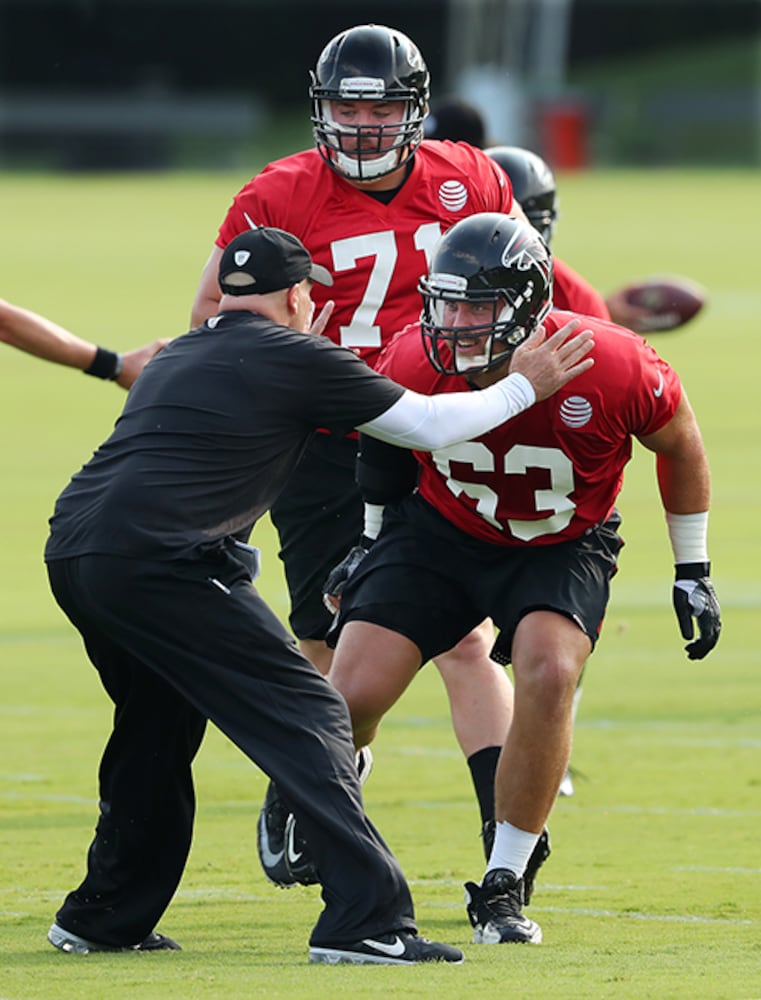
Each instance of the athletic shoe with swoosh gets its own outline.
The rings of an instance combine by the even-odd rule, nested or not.
[[[410,931],[400,931],[385,935],[381,935],[376,938],[366,938],[354,943],[331,946],[311,946],[309,952],[309,961],[313,963],[334,964],[365,964],[408,965],[429,962],[444,962],[458,964],[463,963],[464,955],[460,949],[441,943],[433,942]]]
[[[257,824],[257,850],[261,866],[268,880],[279,887],[288,888],[295,884],[295,880],[289,872],[285,855],[285,827],[290,812],[282,799],[275,784],[270,781]]]
[[[305,839],[301,836],[295,817],[279,808],[274,808],[274,799],[268,792],[270,810],[266,799],[259,820],[259,854],[266,876],[278,886],[287,888],[297,884],[307,886],[319,883],[319,876]],[[369,747],[362,747],[356,754],[355,760],[360,784],[364,785],[373,767],[373,756]],[[282,842],[285,857],[269,855],[269,867],[265,865],[262,847],[266,857],[267,845],[278,845]]]
[[[285,862],[289,876],[294,884],[309,885],[318,884],[319,878],[316,867],[310,856],[306,842],[300,835],[294,815],[290,814],[287,819],[285,830]]]

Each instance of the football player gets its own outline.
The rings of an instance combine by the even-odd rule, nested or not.
[[[514,197],[519,201],[527,219],[550,247],[558,214],[556,186],[554,175],[548,164],[539,155],[521,147],[500,145],[486,148],[485,152],[505,171],[511,182]],[[603,319],[611,319],[608,307],[601,294],[578,273],[560,258],[553,256],[553,307]],[[575,792],[573,771],[569,764],[559,788],[559,794],[568,797]],[[574,720],[581,700],[582,688],[581,677],[573,701]],[[621,323],[622,317],[615,321]]]
[[[338,639],[329,679],[348,701],[357,746],[370,744],[385,712],[395,703],[422,665],[490,615],[500,630],[492,656],[513,666],[516,705],[497,769],[495,840],[482,882],[466,884],[467,911],[476,943],[541,942],[541,927],[524,915],[524,872],[548,818],[570,757],[574,690],[601,628],[622,539],[616,502],[635,438],[656,455],[659,490],[675,561],[674,607],[689,659],[703,659],[719,640],[720,609],[710,579],[707,540],[710,481],[708,464],[696,420],[676,372],[638,335],[610,323],[584,317],[594,336],[594,365],[567,388],[516,419],[462,445],[414,455],[416,466],[401,451],[361,439],[358,470],[370,511],[367,530],[383,525],[365,556],[331,576],[331,600],[341,605],[332,636]],[[550,334],[573,315],[552,309],[552,259],[546,244],[531,226],[498,213],[484,213],[458,222],[442,237],[421,287],[424,303],[421,321],[398,334],[386,351],[380,370],[420,393],[483,389],[509,370],[513,350],[541,323]]]
[[[275,226],[297,235],[335,280],[329,294],[336,306],[325,334],[375,364],[390,337],[419,316],[418,280],[428,269],[433,248],[442,234],[461,219],[483,211],[511,212],[512,198],[506,174],[480,150],[460,144],[423,141],[423,124],[429,101],[429,74],[419,49],[407,36],[391,27],[370,24],[344,30],[326,44],[312,73],[310,91],[315,147],[271,163],[235,195],[200,281],[193,309],[194,325],[217,312],[220,293],[216,275],[222,250],[239,232],[261,225]],[[362,502],[355,483],[356,439],[319,433],[271,513],[279,535],[291,603],[290,624],[305,654],[325,673],[332,655],[323,639],[333,619],[322,603],[325,577],[362,534]],[[446,683],[455,732],[471,770],[484,825],[494,818],[493,772],[503,736],[509,724],[512,689],[505,671],[489,657],[494,628],[481,622],[451,651],[442,649],[435,662]],[[295,881],[284,854],[285,809],[271,788],[259,824],[260,858],[268,877],[280,885]],[[317,310],[323,307],[328,293],[315,289]]]

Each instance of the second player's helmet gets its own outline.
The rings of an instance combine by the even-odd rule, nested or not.
[[[409,159],[423,138],[423,121],[428,111],[429,73],[418,47],[402,32],[381,25],[369,24],[351,28],[335,36],[325,47],[311,76],[312,123],[317,149],[330,167],[343,176],[356,180],[372,180],[392,172]],[[333,101],[403,102],[404,108],[401,120],[372,126],[354,126],[336,122],[332,113]]]
[[[423,298],[421,325],[424,346],[430,363],[440,373],[458,375],[486,371],[503,363],[520,343],[524,341],[543,320],[552,307],[552,259],[547,245],[534,228],[522,221],[500,213],[479,213],[459,221],[444,234],[434,250],[428,275],[421,278],[419,288]]]
[[[558,214],[555,177],[548,164],[538,155],[524,148],[512,146],[496,146],[485,149],[486,154],[498,164],[510,179],[514,197],[518,201],[532,225],[538,230],[549,246]]]

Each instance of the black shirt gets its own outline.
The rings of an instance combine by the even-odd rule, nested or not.
[[[57,500],[45,554],[46,561],[94,553],[159,559],[186,558],[230,535],[246,541],[256,520],[272,506],[318,426],[342,433],[385,412],[404,392],[399,386],[374,372],[350,351],[322,337],[299,333],[252,312],[227,311],[172,342],[150,362],[132,389],[112,434],[75,476]]]

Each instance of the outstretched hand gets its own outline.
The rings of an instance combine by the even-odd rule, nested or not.
[[[511,360],[510,371],[522,373],[532,384],[538,401],[545,399],[573,379],[593,366],[594,360],[586,356],[594,346],[593,334],[590,329],[576,333],[583,320],[575,317],[547,338],[544,326],[539,326],[515,351]]]
[[[126,389],[130,388],[147,363],[170,342],[170,338],[161,338],[146,346],[124,353],[122,360],[122,371],[116,380],[118,385]]]

